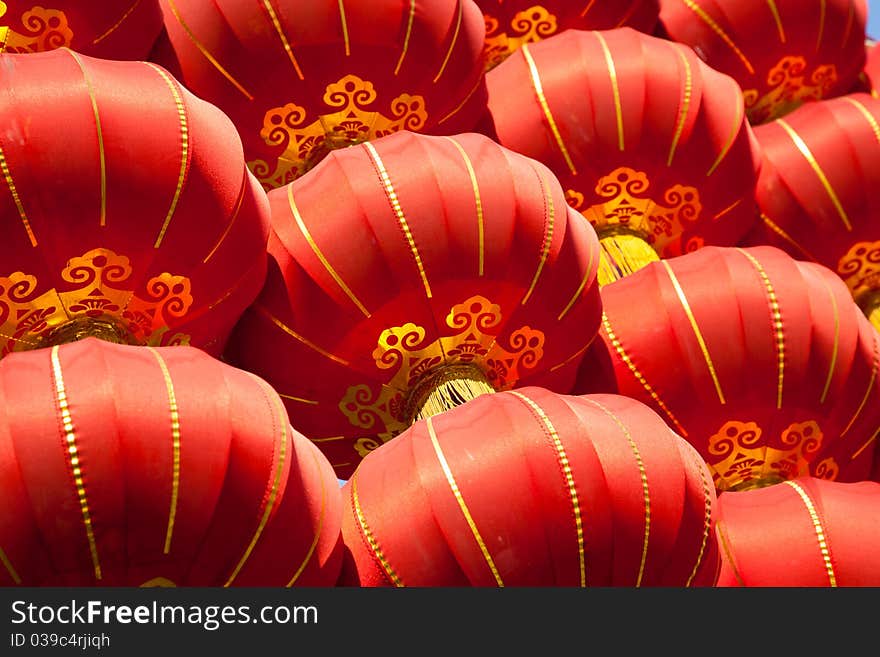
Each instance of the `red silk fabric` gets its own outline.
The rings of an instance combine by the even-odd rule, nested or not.
[[[706,244],[734,245],[755,221],[753,207],[742,199],[752,197],[760,162],[753,136],[743,113],[741,90],[730,77],[715,72],[700,61],[689,48],[627,28],[608,31],[568,31],[522,49],[487,74],[490,112],[500,144],[546,163],[559,178],[570,204],[597,226],[609,222],[634,223],[648,221],[649,242],[663,258],[690,252]]]
[[[873,482],[841,483],[803,476],[789,482],[754,490],[724,493],[718,496],[718,522],[716,526],[722,558],[717,587],[875,587],[880,585],[880,554],[873,548],[880,540],[880,484]]]
[[[734,78],[742,87],[750,123],[759,124],[785,115],[804,102],[833,97],[848,92],[855,84],[865,62],[867,7],[866,0],[823,0],[819,3],[794,0],[660,0],[660,22],[668,38],[692,47],[708,65]]]
[[[579,2],[568,0],[475,0],[483,13],[486,25],[486,42],[485,53],[487,68],[494,67],[515,51],[524,43],[533,43],[569,29],[592,30],[607,30],[626,26],[651,34],[658,25],[659,0],[586,0]]]
[[[0,55],[0,154],[3,164],[0,180],[0,222],[5,227],[0,249],[0,354],[36,347],[55,327],[73,317],[110,318],[123,325],[139,345],[191,344],[218,355],[235,321],[256,296],[265,276],[269,210],[265,194],[245,166],[240,139],[231,122],[217,108],[195,97],[161,68],[149,63],[100,60],[65,49],[26,55]]]
[[[773,246],[745,249],[710,247],[681,257],[655,263],[601,289],[605,315],[600,335],[583,360],[576,392],[611,392],[631,396],[648,404],[697,448],[710,467],[719,492],[758,481],[785,479],[806,475],[845,482],[868,479],[880,420],[880,388],[877,383],[880,336],[852,300],[845,285],[831,270],[813,263],[797,261]]]
[[[843,278],[857,300],[864,295],[880,291],[880,199],[875,191],[880,187],[880,99],[858,93],[805,105],[782,119],[757,127],[755,133],[763,154],[763,165],[755,196],[762,218],[744,240],[745,244],[770,244],[785,250],[796,258],[818,262],[833,270]]]
[[[158,0],[94,0],[85,2],[81,0],[0,0],[0,53],[34,53],[66,47],[88,56],[120,60],[141,60],[147,57],[163,26],[163,16]]]
[[[598,243],[593,229],[566,205],[560,186],[547,168],[476,133],[445,137],[402,132],[365,144],[334,152],[307,176],[269,194],[274,232],[270,240],[270,269],[263,292],[238,325],[224,357],[265,378],[284,396],[294,426],[316,441],[345,480],[366,453],[406,428],[405,409],[409,393],[422,376],[448,364],[474,365],[497,390],[529,383],[567,392],[575,380],[577,364],[598,327],[600,306],[597,283]]]
[[[111,344],[91,338],[73,344],[12,355],[0,362],[0,557],[0,586],[238,586],[335,585],[341,566],[341,500],[338,483],[326,459],[306,438],[291,429],[281,401],[265,382],[190,347],[154,348]]]
[[[568,396],[529,386],[515,391],[486,395],[413,426],[394,441],[371,453],[344,487],[343,537],[347,549],[340,584],[360,586],[711,586],[716,579],[719,558],[713,529],[715,495],[707,468],[693,448],[673,432],[647,406],[617,395]]]
[[[179,73],[181,81],[195,93],[223,109],[240,130],[249,164],[266,189],[277,188],[300,176],[331,150],[403,129],[450,134],[473,127],[485,99],[482,52],[485,29],[480,11],[471,0],[219,0],[209,3],[190,0],[161,0],[167,33],[166,43],[157,45],[153,60]]]

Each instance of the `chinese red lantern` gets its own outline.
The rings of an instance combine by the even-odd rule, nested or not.
[[[599,326],[600,306],[596,277],[598,246],[594,230],[567,206],[559,184],[547,168],[474,132],[450,137],[422,135],[405,131],[333,153],[308,174],[286,187],[268,192],[273,214],[269,272],[263,292],[237,325],[224,358],[266,379],[284,397],[294,426],[317,442],[344,480],[368,451],[398,434],[417,417],[442,411],[478,394],[531,383],[564,392],[574,383],[578,363]]]
[[[770,244],[785,250],[795,257],[818,262],[835,271],[843,278],[856,301],[876,327],[880,330],[880,199],[876,192],[880,183],[880,100],[865,94],[857,93],[805,105],[786,116],[756,128],[755,133],[764,156],[756,194],[761,220],[745,238],[744,244]]]
[[[0,363],[0,586],[334,586],[339,576],[342,556],[341,523],[342,499],[331,466],[316,447],[290,427],[282,402],[265,382],[190,347],[161,348],[121,345],[90,338],[75,343],[11,355]]]
[[[191,0],[162,0],[168,41],[154,52],[153,60],[178,73],[182,82],[196,94],[219,106],[229,115],[241,133],[249,165],[267,190],[287,184],[314,166],[329,151],[404,130],[450,134],[475,126],[485,102],[482,51],[485,29],[479,8],[470,0],[219,0],[210,3]]]
[[[734,78],[743,90],[747,115],[751,124],[758,124],[781,117],[804,103],[847,93],[856,82],[865,62],[867,7],[865,0],[823,0],[817,3],[797,0],[660,0],[660,22],[664,32],[670,39],[691,46],[708,65]]]
[[[716,527],[722,558],[717,587],[856,587],[880,585],[880,554],[874,547],[880,543],[880,483],[867,481],[844,483],[809,477],[802,477],[760,489],[725,493],[718,496],[717,505],[718,520]]]
[[[150,63],[102,60],[63,49],[27,55],[0,54],[0,219],[4,230],[0,245],[0,358],[11,352],[62,343],[90,334],[118,342],[155,345],[190,344],[219,355],[234,322],[258,294],[265,276],[269,208],[265,194],[245,165],[240,139],[233,125],[217,108],[195,97],[162,68]]]
[[[592,30],[606,30],[628,26],[650,34],[657,27],[659,11],[659,0],[585,0],[579,3],[568,0],[475,0],[483,12],[486,28],[485,58],[487,70],[493,68],[524,44],[534,43],[569,29]]]
[[[665,418],[673,430],[690,441],[708,463],[718,492],[754,487],[806,475],[837,481],[857,481],[869,478],[880,416],[880,336],[853,302],[843,281],[830,270],[815,263],[798,261],[772,246],[743,249],[714,247],[656,263],[601,290],[604,312],[600,337],[588,351],[582,363],[576,393],[612,392],[631,396],[646,403]]]
[[[0,0],[0,53],[32,53],[68,47],[82,54],[108,59],[140,60],[147,57],[163,26],[163,19],[158,0],[106,0],[87,2],[71,0]]]
[[[657,414],[635,400],[615,395],[566,396],[532,386],[482,397],[440,415],[417,422],[394,441],[369,454],[343,488],[343,539],[347,549],[340,584],[366,586],[627,586],[712,586],[718,571],[719,559],[714,531],[716,494],[706,465],[692,447],[668,428]]]
[[[751,130],[743,114],[741,91],[733,79],[709,68],[684,46],[628,28],[606,31],[568,31],[523,48],[487,74],[490,112],[500,144],[548,164],[560,180],[569,203],[586,217],[598,232],[602,246],[600,283],[604,285],[662,257],[677,256],[709,244],[725,246],[737,243],[755,220],[752,199],[760,160]]]

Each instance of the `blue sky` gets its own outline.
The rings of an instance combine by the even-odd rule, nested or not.
[[[870,37],[880,40],[880,0],[868,0],[868,23],[867,32]]]

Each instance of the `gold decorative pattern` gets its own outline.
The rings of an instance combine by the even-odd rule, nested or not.
[[[351,482],[351,489],[352,503],[359,526],[362,534],[365,538],[374,556],[381,566],[386,576],[395,586],[400,588],[405,586],[405,585],[387,559],[379,544],[367,523],[360,501],[357,485],[357,471],[352,475]]]
[[[537,42],[558,32],[558,18],[545,8],[539,5],[535,5],[517,13],[511,20],[509,26],[502,27],[500,20],[488,14],[484,14],[484,19],[486,26],[486,34],[484,50],[485,62],[485,67],[487,71],[495,67],[517,50],[527,44]]]
[[[0,53],[6,52],[19,54],[46,51],[70,46],[74,35],[66,15],[63,11],[35,6],[22,14],[20,18],[24,31],[19,33],[8,26],[0,26]],[[7,8],[5,3],[0,3],[0,20],[6,14]]]
[[[502,321],[502,307],[481,296],[475,295],[452,307],[446,318],[446,325],[454,333],[426,343],[426,329],[411,323],[382,331],[372,355],[378,370],[396,370],[391,378],[377,389],[365,384],[350,386],[338,407],[353,426],[369,431],[371,436],[358,439],[354,449],[362,456],[394,437],[409,426],[414,411],[411,393],[422,379],[433,374],[440,368],[455,364],[471,364],[479,368],[496,391],[511,389],[524,374],[523,370],[533,368],[543,357],[544,333],[524,325],[510,335],[510,350],[506,349],[496,342]]]
[[[417,131],[425,126],[428,116],[424,98],[419,95],[402,94],[390,102],[390,117],[381,113],[374,107],[378,94],[373,84],[355,75],[348,75],[327,86],[322,101],[331,112],[317,115],[311,123],[306,124],[308,113],[304,107],[291,103],[266,111],[260,136],[268,146],[283,148],[273,169],[266,160],[254,160],[247,163],[249,167],[267,191],[287,184],[311,169],[332,150],[365,142],[402,130]]]
[[[427,417],[426,424],[432,445],[452,493],[456,500],[458,505],[485,560],[493,575],[498,587],[504,587],[504,583],[483,538],[480,533],[460,490],[436,435],[431,417]]]
[[[646,195],[650,183],[647,174],[627,167],[619,167],[598,181],[594,192],[605,201],[586,208],[584,194],[568,189],[566,196],[569,205],[580,212],[593,226],[599,235],[617,232],[633,233],[643,237],[652,247],[660,238],[670,238],[683,232],[685,228],[697,221],[703,209],[697,188],[680,185],[675,185],[666,190],[661,203]]]
[[[826,462],[821,472],[810,472],[812,458],[823,446],[824,437],[818,422],[812,420],[789,425],[781,434],[778,446],[771,446],[767,439],[762,440],[763,431],[757,423],[731,420],[724,423],[718,431],[709,438],[706,461],[713,473],[713,478],[716,488],[720,491],[744,489],[810,475],[831,480],[836,479],[839,470],[833,462]]]
[[[831,587],[837,587],[836,577],[826,535],[814,503],[810,497],[803,488],[797,482],[791,481],[784,482],[795,490],[808,510],[816,535],[820,552],[822,557],[824,567],[829,578],[829,583]]]
[[[59,355],[59,346],[52,346],[50,355],[52,368],[52,377],[56,393],[56,400],[64,434],[64,439],[71,469],[71,473],[75,487],[85,529],[96,581],[102,579],[102,572],[99,558],[94,530],[92,514],[90,509],[75,428],[73,423]]]
[[[542,426],[542,430],[550,439],[556,452],[558,462],[562,471],[572,505],[578,549],[579,567],[579,583],[582,588],[587,586],[585,556],[585,544],[583,522],[577,490],[570,464],[565,448],[555,427],[542,407],[528,396],[516,391],[510,393],[525,403],[534,417]]]
[[[123,335],[130,343],[157,346],[171,342],[188,344],[189,338],[179,334],[168,338],[169,322],[184,317],[193,303],[190,278],[165,272],[150,279],[142,292],[137,294],[123,285],[133,274],[129,259],[108,249],[98,248],[70,260],[61,273],[62,280],[77,287],[67,290],[53,288],[39,295],[37,277],[18,271],[0,279],[0,358],[12,352],[43,346],[52,342],[53,331],[60,330],[75,320],[108,322],[118,324]]]
[[[854,299],[858,300],[862,296],[880,288],[880,241],[873,242],[859,242],[853,245],[845,255],[841,257],[837,265],[837,272],[847,285]]]
[[[766,81],[771,90],[762,95],[755,89],[745,89],[743,95],[746,109],[751,124],[760,124],[786,115],[807,101],[821,99],[827,97],[838,79],[836,67],[831,64],[817,66],[807,78],[807,63],[804,57],[792,55],[784,56],[769,72]]]

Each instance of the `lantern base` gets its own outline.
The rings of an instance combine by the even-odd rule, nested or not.
[[[660,261],[660,257],[650,244],[638,233],[622,232],[618,229],[614,232],[604,233],[600,231],[599,235],[600,247],[600,259],[598,273],[598,282],[600,287],[621,279],[645,267],[652,262]]]
[[[872,290],[864,294],[856,301],[871,323],[880,332],[880,290]]]
[[[73,342],[90,337],[94,337],[112,343],[134,345],[140,344],[122,321],[119,318],[104,314],[97,317],[85,316],[76,316],[58,325],[42,336],[36,348],[50,347]]]
[[[727,488],[726,492],[739,492],[764,488],[784,482],[786,479],[778,475],[769,474],[759,478],[744,480]]]
[[[441,367],[427,373],[413,390],[409,397],[410,423],[443,413],[481,395],[496,392],[484,374],[477,366],[470,364],[454,364]]]

